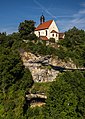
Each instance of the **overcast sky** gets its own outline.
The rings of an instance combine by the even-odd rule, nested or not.
[[[42,16],[42,12],[45,17],[46,21],[51,19],[55,20],[55,21],[59,28],[61,32],[66,31],[74,26],[75,26],[80,29],[84,29],[85,31],[85,0],[0,0],[0,32],[5,32],[9,33],[16,32],[18,29],[19,23],[24,21],[25,20],[34,20],[36,23],[36,27],[39,23],[39,21],[41,14]]]

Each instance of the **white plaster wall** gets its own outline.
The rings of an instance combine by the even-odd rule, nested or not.
[[[52,30],[56,30],[54,31],[59,32],[59,30],[54,20],[53,21],[50,26],[49,29],[50,33]]]
[[[47,35],[48,33],[48,29],[47,29],[43,30],[39,30],[34,32],[36,35],[37,36],[39,37],[39,33],[40,31],[40,36],[46,36],[46,30],[47,30]]]
[[[39,35],[38,31],[34,31],[34,33],[38,38],[39,36]]]
[[[53,21],[49,28],[49,32],[52,32],[50,31],[54,30],[59,33],[59,30],[54,20]],[[59,35],[58,33],[56,38],[56,33],[49,33],[49,37],[51,38],[55,38],[56,43],[59,39]],[[51,35],[54,34],[54,37]]]
[[[46,36],[46,30],[40,30],[39,33],[40,31],[40,36]]]

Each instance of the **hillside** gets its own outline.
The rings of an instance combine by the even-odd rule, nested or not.
[[[64,40],[60,40],[56,43],[54,43],[49,40],[49,45],[48,45],[40,39],[33,34],[33,32],[28,29],[29,32],[26,31],[22,32],[14,33],[10,35],[6,35],[6,33],[0,33],[0,118],[4,119],[60,119],[83,119],[85,116],[85,70],[84,72],[85,66],[85,32],[84,30],[80,30],[74,27],[65,33],[65,38]],[[39,107],[30,107],[30,100],[27,100],[26,95],[30,96],[34,96],[31,100],[32,104],[38,102],[40,106],[41,105],[39,96],[40,97],[45,97],[46,94],[46,99],[41,99],[44,100],[44,105],[43,105]],[[36,95],[37,99],[37,100],[34,98]],[[83,70],[79,70],[79,68],[82,69],[83,67]],[[35,22],[30,21],[33,23]],[[34,30],[34,25],[33,28]]]

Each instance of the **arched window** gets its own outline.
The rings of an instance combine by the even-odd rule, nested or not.
[[[54,34],[51,35],[54,37]]]

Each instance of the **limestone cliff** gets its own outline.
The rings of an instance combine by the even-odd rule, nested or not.
[[[37,56],[29,52],[21,52],[20,54],[24,65],[25,65],[26,68],[29,68],[32,74],[34,82],[44,82],[53,81],[60,72],[59,70],[56,70],[51,67],[51,65],[53,66],[57,66],[59,69],[59,67],[67,68],[71,69],[69,68],[74,68],[75,70],[76,66],[75,63],[74,65],[72,61],[64,62],[60,60],[56,57],[53,58],[52,56],[41,56],[39,55]]]

